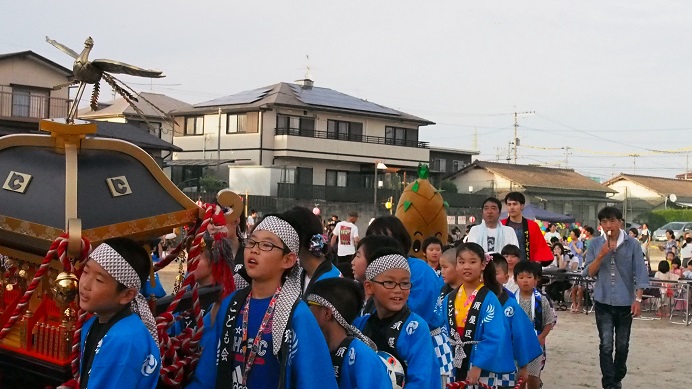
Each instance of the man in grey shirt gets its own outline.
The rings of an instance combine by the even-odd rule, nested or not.
[[[626,376],[626,367],[632,318],[640,314],[643,289],[649,286],[648,274],[639,242],[620,229],[622,217],[621,211],[613,207],[604,207],[597,215],[605,235],[594,238],[587,249],[584,275],[597,278],[594,288],[593,297],[595,304],[596,321],[600,339],[600,364],[602,375],[602,384],[604,389],[622,388],[621,380]]]

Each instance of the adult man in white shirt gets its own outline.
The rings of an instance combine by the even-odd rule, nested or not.
[[[337,264],[345,263],[346,262],[350,263],[355,252],[359,239],[358,229],[355,224],[358,218],[358,214],[355,210],[348,213],[347,221],[340,221],[334,228],[332,237],[330,241],[330,245],[333,246],[338,243],[337,248]]]
[[[502,204],[497,198],[489,197],[484,202],[482,208],[482,220],[481,224],[471,228],[468,235],[468,242],[473,242],[479,244],[487,253],[496,252],[500,253],[503,247],[509,244],[512,244],[518,247],[518,240],[513,228],[508,226],[502,225],[499,221]]]

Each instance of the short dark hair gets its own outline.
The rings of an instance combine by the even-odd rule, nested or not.
[[[677,257],[676,257],[671,260],[671,265],[674,265],[677,264],[679,268],[680,267],[682,266],[681,260]]]
[[[250,209],[250,213],[251,215],[255,213],[257,213],[256,209],[252,208],[254,209]]]
[[[553,244],[559,242],[560,239],[557,237],[554,236],[550,238],[550,244]]]
[[[487,198],[483,201],[481,209],[482,208],[484,208],[485,204],[489,202],[491,202],[497,205],[499,210],[502,210],[502,204],[500,200],[492,196]]]
[[[594,228],[589,226],[588,226],[583,229],[591,235],[593,235],[595,232]]]
[[[507,261],[502,254],[496,253],[492,253],[491,256],[492,256],[492,260],[495,265],[496,269],[498,268],[503,270],[502,271],[506,274],[508,274],[509,270]]]
[[[373,259],[386,254],[382,254],[386,251],[389,253],[395,253],[407,256],[402,251],[400,244],[397,240],[390,236],[386,235],[368,235],[359,241],[357,248],[362,248],[367,263],[371,258]]]
[[[541,276],[542,271],[539,263],[530,261],[520,261],[515,265],[514,270],[514,275],[515,281],[520,273],[527,273],[532,274],[538,280]]]
[[[511,244],[508,244],[503,247],[501,251],[501,255],[512,255],[520,258],[521,256],[521,251],[519,247],[515,245]]]
[[[412,244],[410,235],[401,221],[394,216],[382,216],[374,219],[370,224],[366,231],[366,236],[373,235],[381,235],[390,236],[397,240],[401,246],[405,256],[407,256]]]
[[[430,236],[423,241],[422,246],[422,252],[424,253],[429,245],[434,244],[439,244],[441,249],[443,246],[441,240],[434,236]]]
[[[283,213],[281,217],[292,226],[293,226],[299,236],[300,248],[309,249],[311,244],[311,241],[315,235],[321,235],[323,231],[322,223],[314,213],[305,207],[295,207],[290,210]],[[326,254],[329,246],[325,244],[322,249],[322,254]]]
[[[606,219],[614,218],[618,220],[622,220],[622,213],[618,208],[610,206],[606,206],[600,210],[599,211],[597,215],[598,221],[602,221]]]
[[[554,226],[557,227],[557,225],[553,223],[549,223],[547,227],[547,229],[549,229]]]
[[[358,315],[364,299],[363,293],[356,281],[338,277],[326,279],[319,281],[312,285],[306,293],[306,297],[314,294],[323,298],[328,301],[347,323],[351,323]]]
[[[581,235],[581,231],[577,228],[575,228],[571,230],[572,234],[573,232],[577,238]]]
[[[664,274],[669,272],[670,270],[670,265],[667,260],[662,260],[664,261],[659,262],[658,267],[658,271]]]
[[[632,232],[635,236],[636,238],[639,234],[639,231],[637,230],[638,229],[633,227],[629,229],[628,232]]]
[[[509,201],[516,201],[523,205],[526,203],[525,197],[522,193],[518,192],[510,192],[505,196],[504,201],[506,203]]]
[[[350,217],[356,217],[357,219],[358,215],[358,212],[356,211],[351,211],[347,214],[349,218]]]

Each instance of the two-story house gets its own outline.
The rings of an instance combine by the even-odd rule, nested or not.
[[[407,174],[407,181],[415,179],[417,164],[430,162],[429,144],[419,139],[419,127],[434,124],[428,120],[326,88],[316,87],[307,79],[294,84],[280,83],[197,104],[191,109],[174,111],[173,115],[178,124],[173,141],[184,152],[176,152],[171,162],[173,182],[184,182],[201,174],[204,166],[212,167],[234,191],[258,195],[341,201],[372,202],[375,180],[383,198],[387,194],[386,190],[400,188]]]
[[[70,101],[68,88],[53,90],[55,86],[68,83],[72,76],[72,71],[32,51],[23,51],[14,53],[0,54],[0,136],[13,133],[38,130],[38,122],[42,119],[57,117],[66,117]]]

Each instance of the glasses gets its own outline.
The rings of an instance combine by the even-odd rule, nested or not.
[[[410,290],[412,287],[412,282],[408,281],[399,282],[391,281],[382,281],[370,280],[370,282],[373,282],[381,285],[386,289],[395,289],[396,286],[399,286],[401,290]]]
[[[284,247],[276,245],[270,242],[264,241],[256,241],[252,239],[248,239],[246,243],[246,248],[251,249],[255,247],[257,245],[261,251],[271,251],[276,248],[281,250],[283,251],[287,251]]]

